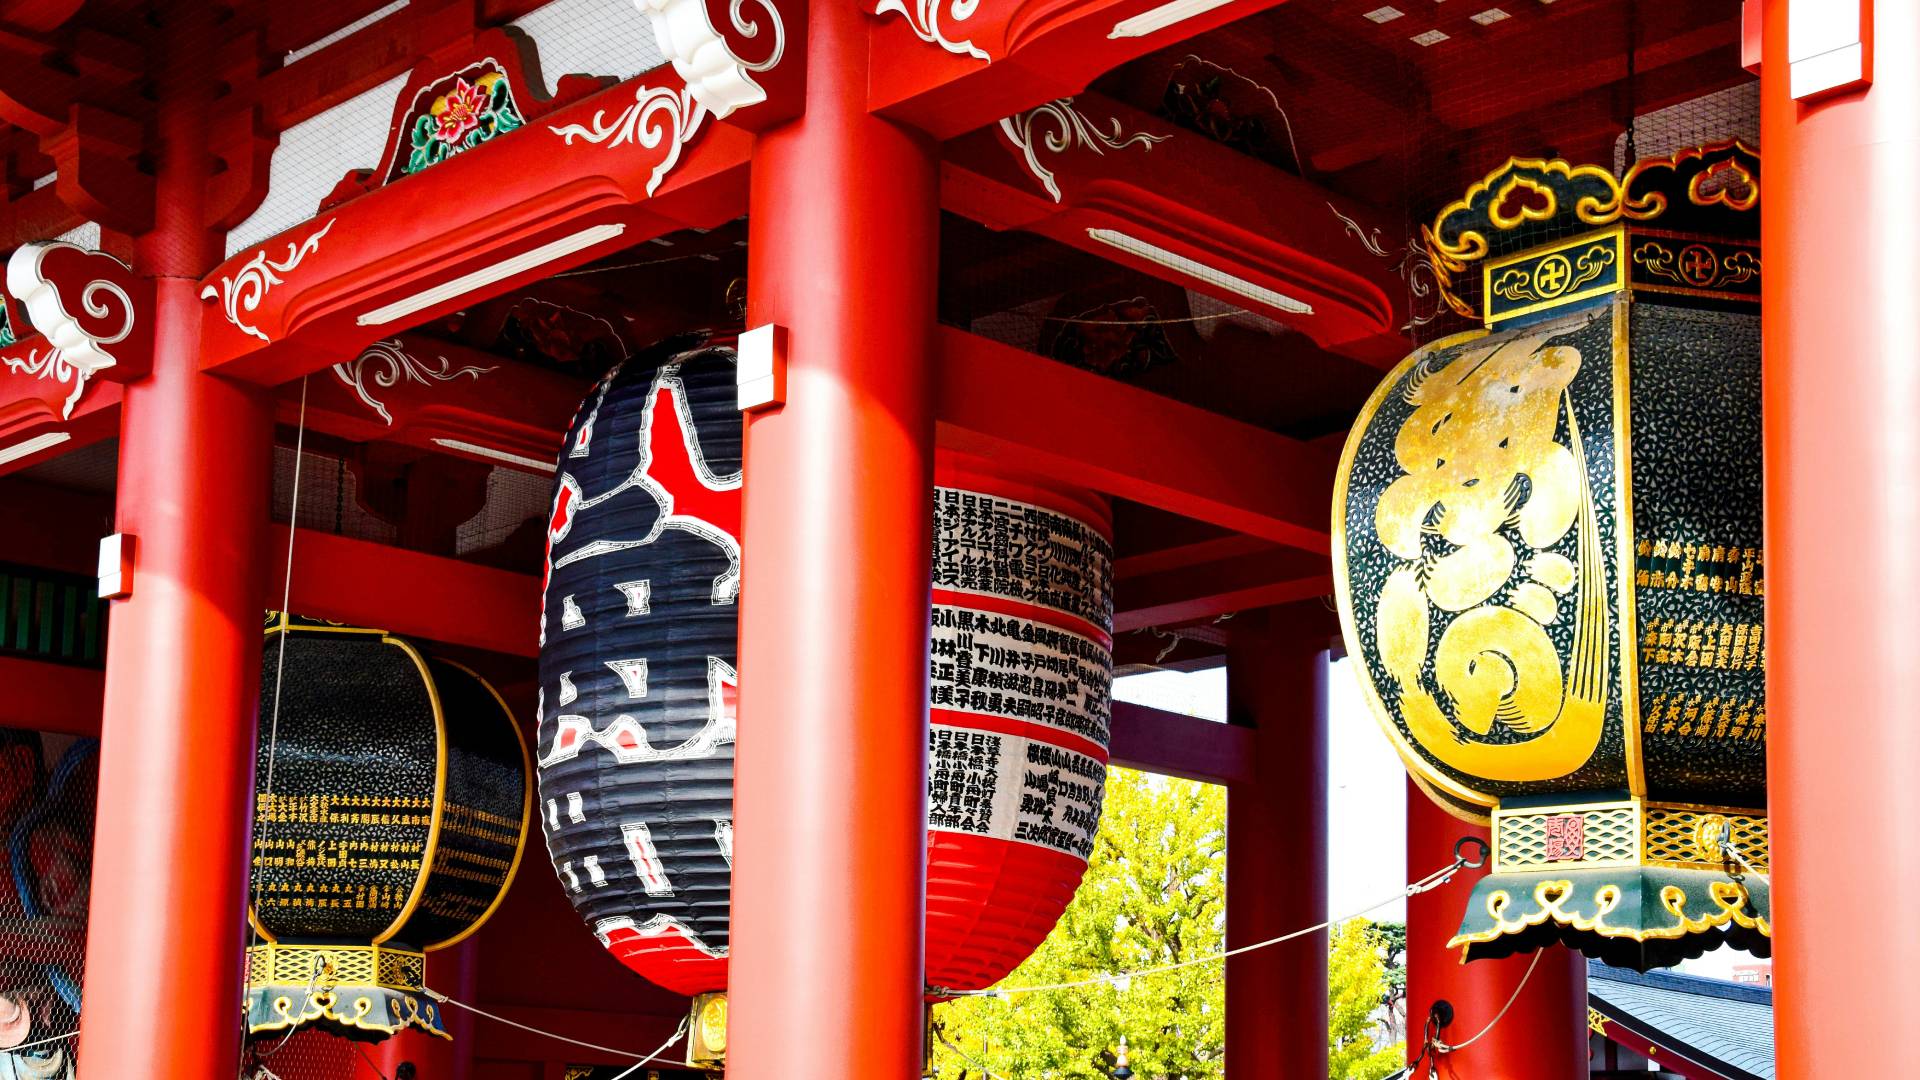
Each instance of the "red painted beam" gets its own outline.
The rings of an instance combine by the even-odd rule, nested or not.
[[[0,702],[0,727],[45,731],[84,736],[100,735],[104,686],[104,671],[0,654]]]
[[[306,388],[306,420],[310,429],[358,442],[386,441],[549,476],[561,436],[583,393],[581,381],[454,342],[402,334],[375,344],[349,361],[313,374]],[[300,414],[301,386],[297,381],[280,387],[276,413],[281,424],[296,424]],[[407,378],[402,370],[417,368],[440,373],[430,378]]]
[[[1058,481],[1092,488],[1278,543],[1320,553],[1327,553],[1332,476],[1338,449],[1304,443],[956,329],[939,328],[936,409],[941,445],[987,456],[1013,459]]]
[[[565,140],[554,130],[603,128],[631,108],[641,87],[672,91],[681,84],[671,69],[661,68],[555,110],[529,126],[349,201],[227,260],[204,278],[206,325],[205,369],[263,385],[276,385],[350,357],[366,346],[485,296],[492,296],[682,227],[717,225],[745,211],[747,156],[753,137],[740,128],[708,121],[683,145],[678,121],[650,115],[649,123],[669,125],[655,145]],[[679,156],[648,193],[671,153]]]
[[[1330,570],[1324,557],[1295,549],[1268,549],[1223,558],[1208,563],[1150,573],[1117,573],[1114,625],[1116,632],[1194,621],[1331,594]]]
[[[1137,58],[1278,4],[1282,0],[1233,0],[1152,29],[1121,25],[1165,6],[1165,0],[980,0],[969,16],[955,18],[959,5],[899,5],[933,11],[940,34],[955,45],[954,51],[922,40],[902,14],[880,15],[870,30],[872,65],[867,101],[872,109],[943,138],[951,138],[1039,104],[1078,93],[1099,76]]]
[[[74,384],[41,375],[60,372],[54,364],[54,353],[43,337],[35,335],[4,349],[5,366],[0,366],[0,457],[12,456],[0,463],[0,476],[118,434],[122,386],[105,378],[91,379],[71,408],[66,403]],[[65,439],[30,453],[22,443],[65,434]]]
[[[1322,347],[1385,367],[1405,354],[1408,288],[1393,268],[1401,256],[1382,238],[1400,235],[1402,225],[1361,204],[1159,118],[1094,93],[1046,105],[1003,125],[992,125],[948,144],[943,189],[944,207],[995,228],[1021,228],[1257,312],[1304,332]],[[1073,133],[1084,127],[1101,133],[1104,149]]]
[[[1247,728],[1121,701],[1112,702],[1110,757],[1113,764],[1128,768],[1216,784],[1239,784],[1253,779],[1250,763],[1252,732]]]
[[[1249,554],[1273,551],[1276,545],[1256,537],[1239,534],[1226,534],[1205,539],[1142,551],[1115,558],[1113,570],[1117,579],[1139,578]]]
[[[529,658],[537,654],[540,582],[536,577],[301,528],[294,537],[292,591],[286,606],[299,614],[388,630],[395,633]],[[288,534],[283,525],[272,528],[270,589],[262,599],[263,610],[282,606]]]

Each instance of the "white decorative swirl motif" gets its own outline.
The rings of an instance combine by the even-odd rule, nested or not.
[[[256,327],[243,320],[241,313],[256,311],[270,289],[285,281],[280,275],[291,272],[310,254],[316,250],[337,219],[329,221],[298,244],[289,241],[287,255],[279,261],[269,259],[265,248],[261,249],[230,278],[223,276],[218,287],[210,284],[202,290],[201,298],[205,300],[220,299],[223,305],[225,317],[239,330],[264,342],[270,342],[270,338]]]
[[[692,139],[708,114],[706,107],[692,95],[690,89],[652,88],[644,86],[637,88],[635,101],[610,121],[603,110],[597,110],[589,125],[550,126],[550,130],[571,146],[576,137],[611,150],[629,142],[651,150],[666,141],[666,154],[653,170],[646,189],[649,196],[653,195],[678,160],[682,147]]]
[[[729,20],[734,31],[747,40],[757,38],[764,27],[771,30],[771,43],[766,58],[756,61],[742,60],[708,17],[705,0],[634,0],[635,6],[650,19],[657,43],[685,82],[691,95],[719,120],[738,109],[766,101],[767,93],[751,75],[772,69],[783,58],[785,46],[784,25],[772,0],[729,0]],[[751,1],[766,12],[764,21],[747,19],[743,8]],[[689,136],[697,124],[689,125]]]
[[[105,293],[117,299],[121,310],[127,314],[120,328],[110,336],[91,339],[95,344],[101,346],[116,344],[126,339],[134,328],[135,319],[132,300],[124,289],[114,283],[103,280],[97,280],[89,283],[82,291],[81,300],[83,309],[93,318],[107,318],[114,309],[96,299],[100,293]]]
[[[1119,118],[1110,118],[1111,130],[1104,130],[1074,106],[1072,98],[1062,98],[1024,113],[1000,120],[1000,127],[1008,139],[1023,152],[1028,169],[1044,187],[1057,204],[1063,198],[1053,173],[1039,162],[1038,153],[1042,146],[1051,153],[1064,153],[1079,145],[1103,156],[1107,149],[1118,150],[1137,145],[1150,152],[1154,145],[1171,138],[1142,132],[1124,135]],[[1043,121],[1050,123],[1056,130],[1043,130],[1036,139],[1035,125]]]
[[[101,277],[89,280],[79,293],[80,308],[90,320],[111,320],[117,308],[100,300],[101,293],[117,301],[122,319],[110,333],[97,326],[83,324],[63,300],[60,287],[50,279],[45,264],[49,257],[64,257],[64,252],[76,252],[90,260],[108,260],[107,273],[128,268],[120,260],[61,241],[24,244],[7,260],[6,287],[26,308],[28,317],[52,347],[62,365],[69,365],[82,373],[81,386],[86,378],[116,365],[116,358],[105,348],[128,339],[138,321],[132,299],[121,285]]]
[[[383,388],[392,388],[404,380],[428,386],[428,380],[447,382],[464,375],[477,380],[481,375],[493,371],[496,367],[464,366],[455,368],[447,357],[439,356],[437,368],[420,360],[405,350],[400,338],[391,338],[374,343],[354,360],[335,364],[332,371],[390,426],[394,421],[386,406],[369,391],[367,366],[370,362],[380,366],[372,372],[372,383]]]
[[[904,17],[915,34],[923,41],[937,45],[951,53],[968,56],[984,61],[991,61],[991,57],[970,40],[954,41],[947,38],[940,26],[942,0],[912,0],[911,8],[906,0],[879,0],[872,11],[877,16],[897,12]],[[977,10],[980,0],[945,0],[948,12],[955,23],[967,21]]]
[[[50,347],[43,352],[37,348],[31,349],[25,357],[0,356],[0,360],[11,373],[28,377],[54,381],[61,384],[72,383],[72,388],[64,403],[62,419],[70,419],[73,408],[82,394],[91,372],[86,366],[69,362],[62,350]]]
[[[1406,283],[1409,295],[1409,320],[1399,328],[1405,332],[1427,324],[1440,317],[1443,307],[1438,296],[1438,271],[1425,245],[1416,239],[1410,239],[1398,252],[1398,258],[1390,269]],[[1328,202],[1329,210],[1343,223],[1344,231],[1357,239],[1370,254],[1383,258],[1394,258],[1396,253],[1387,247],[1379,227],[1367,232],[1357,221],[1340,212],[1334,203]],[[1425,303],[1431,297],[1431,304]]]

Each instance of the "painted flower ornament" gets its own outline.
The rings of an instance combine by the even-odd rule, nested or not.
[[[433,104],[431,112],[437,119],[436,137],[445,144],[456,145],[471,131],[479,126],[481,115],[489,108],[490,88],[487,81],[499,79],[497,75],[491,74],[472,84],[464,79],[456,79],[453,87]]]

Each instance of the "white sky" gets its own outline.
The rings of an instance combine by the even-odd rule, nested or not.
[[[1347,915],[1398,892],[1405,885],[1405,781],[1402,765],[1362,703],[1345,661],[1336,662],[1330,687],[1329,814],[1329,913]],[[1114,698],[1216,721],[1226,719],[1226,672],[1224,667],[1191,673],[1167,671],[1122,677],[1114,688]],[[1372,912],[1372,919],[1404,920],[1403,901]]]

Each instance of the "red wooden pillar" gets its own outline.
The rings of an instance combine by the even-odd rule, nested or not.
[[[196,281],[220,256],[218,236],[205,228],[205,194],[213,163],[206,146],[214,76],[204,57],[219,37],[211,4],[170,4],[161,12],[170,60],[158,86],[156,228],[136,241],[136,270],[156,279],[154,360],[151,375],[126,387],[121,427],[116,527],[137,538],[131,597],[115,604],[110,621],[80,1069],[87,1080],[202,1080],[236,1075],[240,1042],[241,962],[259,658],[271,416],[266,394],[200,373],[198,351],[204,307]]]
[[[789,329],[786,403],[750,416],[746,426],[734,881],[731,936],[729,1074],[735,1080],[839,1080],[852,1076],[912,1077],[921,1069],[932,433],[929,367],[936,279],[937,156],[931,143],[866,112],[867,19],[859,4],[813,3],[808,16],[805,116],[760,138],[752,160],[748,325],[776,323]]]
[[[1805,103],[1791,99],[1787,2],[1764,4],[1762,81],[1764,348],[1770,822],[1774,872],[1776,1054],[1781,1080],[1872,1075],[1890,1061],[1886,1047],[1848,1033],[1906,1030],[1920,1002],[1920,988],[1894,979],[1863,993],[1859,973],[1920,968],[1920,926],[1882,902],[1920,889],[1920,869],[1906,853],[1920,809],[1920,731],[1911,708],[1920,693],[1920,671],[1908,654],[1920,592],[1911,539],[1920,523],[1919,318],[1920,271],[1911,254],[1920,239],[1920,207],[1912,180],[1920,161],[1920,5],[1894,0],[1871,3],[1872,85]],[[1805,15],[1833,17],[1859,0],[1826,0]],[[1846,906],[1888,912],[1883,918],[1845,914]]]
[[[1439,1076],[1453,1080],[1585,1080],[1589,1073],[1585,959],[1559,945],[1543,951],[1528,977],[1531,955],[1461,964],[1459,952],[1445,947],[1459,925],[1475,881],[1489,871],[1484,867],[1462,872],[1443,887],[1407,900],[1407,1019],[1409,1060],[1419,1053],[1425,1022],[1435,1001],[1446,1000],[1453,1006],[1454,1022],[1439,1033],[1442,1041],[1460,1045],[1487,1026],[1511,998],[1513,1005],[1485,1036],[1464,1049],[1440,1057]],[[1459,838],[1470,835],[1488,841],[1488,830],[1451,817],[1410,782],[1407,797],[1407,869],[1411,881],[1447,865]],[[1415,1075],[1425,1080],[1428,1066],[1424,1062]],[[1527,981],[1516,999],[1513,993],[1523,978]]]
[[[1316,603],[1313,611],[1244,613],[1233,621],[1228,668],[1229,718],[1254,727],[1252,781],[1228,789],[1227,941],[1230,949],[1274,937],[1327,919],[1327,784],[1326,649],[1337,627]],[[1228,1080],[1325,1080],[1328,1068],[1328,935],[1324,931],[1228,960],[1226,968],[1226,1065]]]

